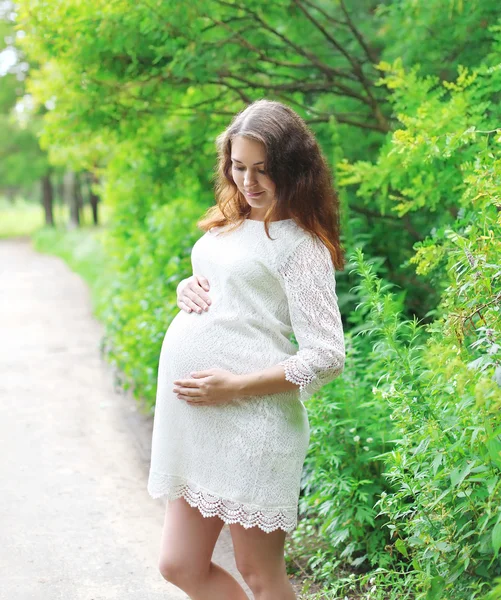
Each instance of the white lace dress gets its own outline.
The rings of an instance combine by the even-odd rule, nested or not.
[[[309,443],[310,431],[305,402],[318,389],[338,376],[344,368],[345,352],[343,332],[335,288],[335,272],[328,249],[318,238],[303,230],[291,218],[270,223],[270,241],[261,221],[246,219],[238,229],[223,234],[225,227],[213,228],[196,241],[191,252],[193,272],[204,275],[210,283],[209,295],[212,302],[207,311],[188,313],[180,309],[167,329],[160,354],[148,489],[150,496],[171,500],[182,496],[205,517],[217,516],[227,523],[239,523],[247,528],[257,526],[267,533],[279,528],[290,533],[297,525],[297,515],[302,469]],[[190,372],[221,367],[237,374],[256,372],[277,364],[283,365],[286,379],[297,384],[297,389],[280,393],[242,397],[221,405],[196,406],[179,399],[173,391],[175,379],[190,378]],[[289,339],[293,331],[300,350]]]

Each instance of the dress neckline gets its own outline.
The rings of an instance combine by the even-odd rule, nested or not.
[[[264,221],[254,219],[244,218],[240,225],[244,226],[245,222],[251,224],[246,226],[253,229],[258,228],[264,230]],[[275,230],[276,224],[283,223],[290,223],[294,222],[294,219],[290,218],[289,219],[285,219],[274,221],[272,221],[268,224]],[[232,224],[228,223],[226,225],[220,226],[215,226],[210,228],[209,232],[215,231],[217,229],[223,229],[230,226]]]
[[[281,223],[293,221],[292,217],[288,219],[285,219],[273,221],[270,221],[270,225],[272,225],[276,223]],[[264,224],[264,221],[254,219],[246,218],[245,217],[244,221],[254,222],[256,223],[260,223]]]

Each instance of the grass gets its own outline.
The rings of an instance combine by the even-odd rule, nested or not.
[[[106,227],[92,227],[88,226],[72,230],[67,230],[44,227],[35,232],[31,237],[33,246],[36,251],[57,256],[64,260],[73,271],[82,277],[90,287],[93,314],[99,318],[102,308],[102,292],[110,278],[106,269],[106,262],[102,242]]]
[[[24,236],[30,236],[45,226],[45,220],[43,207],[38,203],[31,202],[21,197],[17,197],[11,202],[4,197],[0,197],[0,238],[6,238]],[[53,208],[54,218],[56,228],[65,228],[69,220],[69,211],[67,206],[55,203]],[[85,205],[83,209],[81,223],[82,227],[92,226],[92,214],[90,205]],[[98,209],[100,223],[105,226],[108,221],[110,212],[107,206],[100,204]]]

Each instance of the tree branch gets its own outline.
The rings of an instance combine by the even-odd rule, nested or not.
[[[368,80],[364,73],[360,62],[357,57],[352,56],[349,52],[347,52],[339,42],[326,31],[325,27],[302,6],[300,0],[293,0],[295,5],[299,8],[310,22],[315,25],[325,38],[329,42],[342,54],[352,67],[354,73],[362,85],[368,97],[365,102],[370,105],[377,122],[379,123],[382,129],[388,131],[389,126],[387,121],[379,107],[376,99],[371,90],[372,82]]]
[[[227,19],[223,20],[223,21],[227,26],[229,23],[233,23],[238,21],[247,20],[247,16],[238,17],[240,16],[234,16],[236,17],[231,17]],[[201,33],[204,33],[214,28],[216,24],[214,21],[213,23],[204,28],[201,29]]]
[[[326,19],[328,21],[334,24],[335,25],[348,26],[348,23],[345,22],[337,19],[328,14],[325,10],[311,2],[311,0],[303,0],[304,4],[305,4],[316,10],[322,14]]]
[[[285,91],[300,91],[305,93],[310,92],[321,92],[336,93],[331,86],[335,86],[339,90],[339,94],[351,97],[367,104],[367,99],[361,96],[349,88],[334,82],[325,83],[301,81],[297,80],[291,83],[273,84],[268,84],[257,81],[252,81],[237,74],[232,73],[228,71],[219,71],[217,74],[223,77],[230,77],[248,85],[249,87],[266,89],[274,91],[276,90]]]
[[[319,21],[308,12],[305,7],[301,4],[300,0],[293,0],[294,4],[299,8],[310,22],[320,31],[327,41],[331,43],[341,55],[343,55],[350,64],[355,72],[360,69],[359,63],[356,58],[352,57],[342,46],[338,41],[329,34],[323,25],[319,23]]]
[[[320,70],[330,77],[334,75],[340,76],[346,76],[346,73],[336,68],[330,66],[324,63],[320,60],[312,53],[299,46],[282,34],[274,29],[261,19],[261,17],[254,11],[245,6],[236,3],[232,3],[225,0],[215,0],[217,3],[234,9],[237,8],[251,15],[264,29],[280,39],[288,46],[294,49],[296,53],[310,60],[310,62]],[[220,21],[219,23],[224,26],[224,24]]]
[[[319,116],[315,119],[304,119],[308,123],[314,123],[329,122],[332,117],[333,117],[340,123],[351,125],[359,128],[377,131],[381,133],[379,126],[364,122],[358,122],[348,118],[342,113],[320,113],[314,110],[311,106],[307,106],[292,98],[290,98],[281,94],[276,94],[276,97],[281,99],[285,102],[296,105],[303,109],[307,113],[313,113]]]
[[[355,26],[347,10],[345,5],[344,0],[340,0],[341,8],[346,19],[346,23],[352,32],[361,47],[364,51],[372,66],[373,65],[378,62],[378,58],[374,52],[374,50],[368,46],[359,30]]]
[[[424,240],[423,236],[415,229],[410,220],[409,215],[405,215],[403,219],[395,215],[383,215],[377,211],[373,211],[364,207],[354,205],[350,205],[350,209],[357,213],[362,214],[366,216],[379,219],[383,219],[401,222],[403,221],[405,228],[414,239],[419,240]]]

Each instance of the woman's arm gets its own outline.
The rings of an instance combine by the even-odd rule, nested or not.
[[[275,365],[263,370],[241,375],[237,375],[237,384],[238,396],[261,395],[279,393],[299,389],[296,384],[286,380],[284,368],[280,365]]]
[[[282,392],[299,388],[299,398],[304,402],[323,386],[339,376],[344,369],[345,353],[343,327],[337,301],[335,271],[329,251],[319,238],[307,238],[301,242],[279,268],[288,302],[291,325],[299,347],[295,354],[264,370],[239,376],[242,395],[267,394]]]

